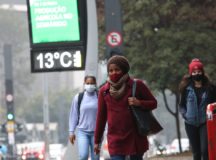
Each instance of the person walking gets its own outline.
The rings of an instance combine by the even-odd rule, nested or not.
[[[105,126],[107,121],[108,129],[107,133],[108,149],[112,160],[125,160],[128,155],[131,160],[142,160],[143,155],[148,149],[148,141],[146,136],[139,135],[136,126],[133,116],[130,109],[130,106],[141,107],[147,110],[154,110],[157,106],[157,102],[155,98],[147,87],[142,80],[136,80],[137,86],[136,93],[136,97],[132,97],[132,90],[133,80],[128,74],[130,67],[128,60],[123,56],[116,55],[111,57],[108,61],[107,66],[108,78],[106,83],[100,88],[98,98],[98,111],[96,124],[95,137],[95,152],[98,153],[100,152],[100,147],[99,147],[102,142],[102,138],[104,131]]]
[[[213,102],[216,102],[216,89],[214,85],[210,82],[209,78],[205,74],[203,64],[198,58],[193,59],[189,65],[189,74],[184,75],[180,83],[179,88],[181,97],[179,106],[180,108],[180,112],[182,116],[185,121],[185,128],[192,150],[193,156],[193,160],[208,160],[208,139],[207,134],[206,115],[206,111],[207,105]]]
[[[96,87],[96,78],[93,76],[86,75],[84,79],[84,92],[82,93],[76,94],[73,100],[71,105],[71,109],[69,117],[69,139],[72,145],[75,143],[75,142],[77,136],[78,148],[79,156],[79,160],[88,160],[89,154],[89,148],[90,150],[91,156],[91,160],[99,160],[99,155],[94,154],[94,134],[96,122],[96,118],[98,102],[98,99]],[[75,134],[75,130],[77,127],[77,134]]]

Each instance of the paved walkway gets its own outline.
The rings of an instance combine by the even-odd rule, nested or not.
[[[149,158],[145,160],[191,160],[194,158],[190,157],[156,157],[158,158],[153,158],[149,159]]]
[[[154,157],[146,159],[147,160],[193,160],[192,155],[191,153],[184,153],[182,154],[170,156],[162,156]]]

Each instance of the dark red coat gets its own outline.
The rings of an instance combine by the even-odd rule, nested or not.
[[[133,80],[129,78],[126,88],[125,94],[120,100],[116,100],[110,96],[109,91],[109,83],[107,83],[99,90],[98,105],[98,109],[96,125],[95,136],[95,144],[99,144],[103,135],[104,130],[106,122],[108,122],[108,134],[107,132],[108,147],[110,155],[124,155],[143,154],[148,148],[148,144],[147,137],[138,135],[134,121],[130,110],[129,109],[128,101],[128,97],[131,97],[132,93],[132,88]],[[157,101],[149,90],[146,86],[141,80],[137,80],[136,98],[140,99],[143,108],[151,110],[157,108]]]

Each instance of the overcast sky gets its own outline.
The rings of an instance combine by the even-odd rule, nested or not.
[[[26,4],[26,0],[0,0],[0,4]]]

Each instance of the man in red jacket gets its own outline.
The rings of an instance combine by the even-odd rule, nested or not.
[[[148,149],[148,141],[146,136],[139,135],[131,112],[129,106],[143,107],[143,109],[152,110],[157,107],[157,102],[152,94],[145,84],[141,80],[137,80],[137,87],[135,97],[132,97],[132,90],[133,80],[128,74],[130,67],[127,59],[123,56],[115,55],[108,60],[107,69],[108,75],[108,79],[106,84],[102,86],[99,91],[98,104],[98,109],[96,125],[95,136],[95,152],[98,153],[99,151],[99,144],[101,143],[103,134],[105,127],[106,122],[108,122],[108,130],[107,135],[108,145],[108,149],[112,160],[125,160],[126,156],[129,155],[131,160],[142,160],[143,155]]]

